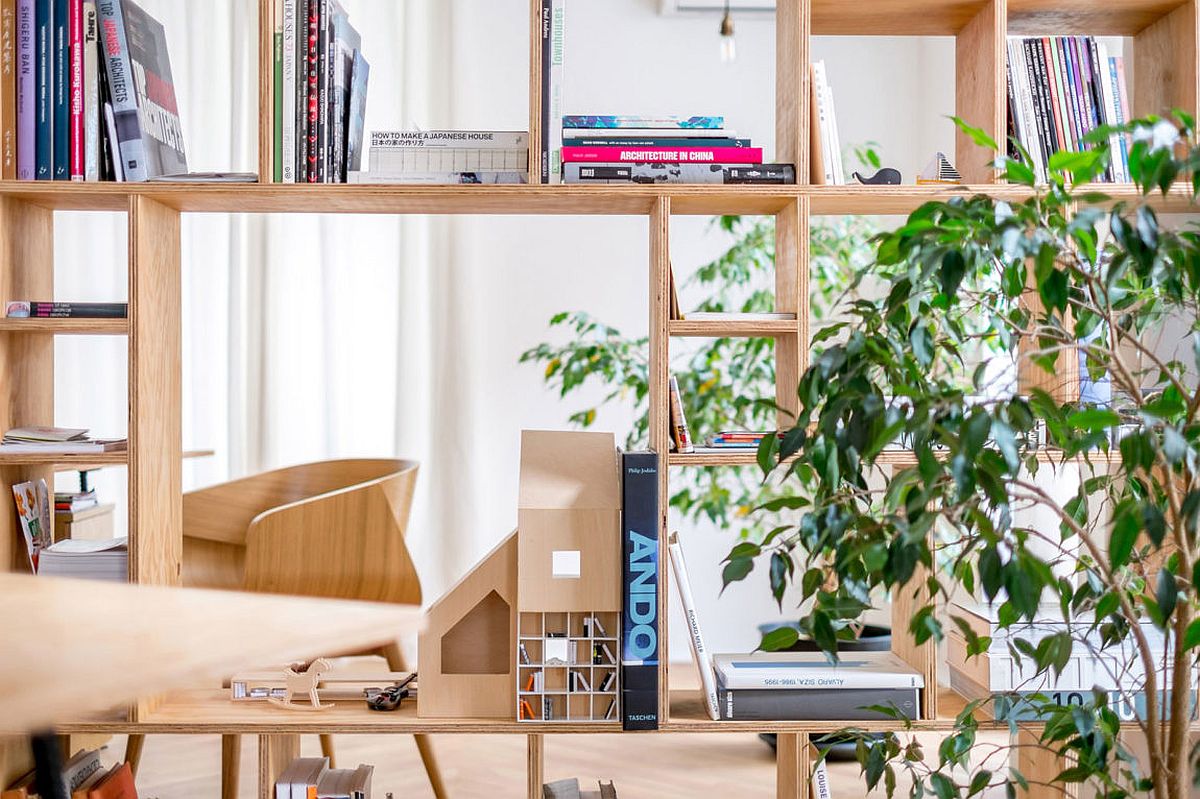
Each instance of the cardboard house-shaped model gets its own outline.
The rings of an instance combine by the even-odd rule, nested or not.
[[[522,435],[518,528],[429,610],[427,627],[420,637],[418,711],[424,717],[506,718],[532,722],[619,722],[619,641],[621,568],[619,456],[611,433],[525,431]]]

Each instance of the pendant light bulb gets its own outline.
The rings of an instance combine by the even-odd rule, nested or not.
[[[720,58],[723,63],[733,63],[736,59],[736,43],[734,35],[734,25],[728,0],[726,0],[724,14],[719,28],[720,40]]]

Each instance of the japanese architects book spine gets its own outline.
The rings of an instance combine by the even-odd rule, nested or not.
[[[658,728],[659,685],[658,681],[659,647],[658,593],[659,589],[659,509],[658,505],[659,455],[653,451],[622,454],[622,591],[623,607],[621,660],[622,712],[623,730],[650,730]]]

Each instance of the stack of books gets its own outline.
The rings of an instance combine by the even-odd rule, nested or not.
[[[131,0],[5,0],[0,6],[0,60],[6,66],[0,79],[0,178],[29,180],[138,181],[188,172],[184,141],[163,26]]]
[[[529,137],[527,132],[438,130],[434,131],[372,131],[367,171],[351,171],[347,182],[363,184],[515,184],[527,182],[529,162]]]
[[[567,116],[562,119],[562,147],[563,183],[610,184],[634,183],[645,184],[795,184],[795,169],[791,164],[763,164],[763,151],[748,139],[737,137],[735,131],[724,129],[724,118],[719,116],[665,117],[624,116]]]
[[[127,438],[102,438],[88,436],[88,429],[74,429],[47,427],[13,428],[7,432],[0,443],[0,454],[26,454],[49,455],[90,454],[125,451],[127,447]]]
[[[296,797],[319,797],[323,799],[370,799],[373,765],[361,765],[356,769],[330,769],[328,758],[296,758],[283,772],[275,783],[275,799],[292,799]]]
[[[283,183],[345,183],[348,173],[360,170],[367,90],[370,68],[361,51],[361,36],[350,22],[348,14],[337,0],[274,0],[274,180]]]
[[[81,492],[56,492],[54,496],[54,508],[56,512],[72,513],[98,506],[98,501],[95,489]]]
[[[707,447],[718,449],[757,449],[763,439],[772,434],[768,432],[734,431],[722,431],[707,438],[705,442]]]
[[[843,185],[847,183],[844,168],[833,93],[828,81],[825,61],[818,61],[810,65],[812,96],[811,146],[810,150],[811,182],[815,185]]]
[[[99,541],[68,539],[57,542],[40,553],[38,571],[40,576],[53,576],[119,582],[128,582],[128,549],[126,536]]]
[[[837,664],[831,664],[823,652],[756,652],[743,655],[716,655],[713,659],[716,674],[718,705],[722,720],[816,720],[847,721],[886,719],[891,717],[872,707],[895,707],[911,720],[920,718],[920,693],[924,686],[924,677],[891,652],[844,652]]]
[[[1034,161],[1030,166],[1040,180],[1046,181],[1049,158],[1058,151],[1081,151],[1089,147],[1083,138],[1100,126],[1121,124],[1129,120],[1129,101],[1123,58],[1110,56],[1105,43],[1089,36],[1059,36],[1026,39],[1010,38],[1008,42],[1008,133],[1017,137]],[[1111,161],[1105,179],[1111,182],[1130,182],[1127,143],[1122,136],[1110,136]]]
[[[128,317],[128,303],[84,303],[41,301],[8,301],[6,305],[6,317],[11,318],[33,318],[40,319],[63,318],[115,318],[122,319]]]

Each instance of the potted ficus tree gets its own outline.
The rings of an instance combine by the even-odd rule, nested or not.
[[[1081,784],[1097,795],[1184,799],[1192,788],[1196,757],[1192,732],[1200,626],[1200,235],[1193,226],[1164,224],[1155,209],[1168,194],[1184,211],[1200,190],[1200,150],[1192,117],[1178,113],[1091,135],[1089,150],[1051,157],[1049,184],[1036,186],[1027,158],[1000,156],[995,164],[1012,185],[1026,187],[1027,199],[1009,202],[982,196],[927,203],[876,242],[875,264],[863,274],[888,273],[878,300],[858,298],[814,337],[814,360],[798,385],[800,411],[794,427],[764,441],[758,457],[765,475],[784,478],[793,490],[767,504],[766,513],[792,513],[792,524],[734,548],[725,567],[730,579],[741,579],[759,562],[801,602],[801,630],[833,657],[858,618],[889,593],[915,596],[918,608],[903,635],[932,644],[953,630],[973,657],[992,644],[956,612],[952,601],[967,595],[992,605],[1013,657],[1034,675],[1055,677],[1080,657],[1112,664],[1116,677],[1068,707],[1043,694],[1019,696],[1025,758],[981,760],[977,740],[993,699],[968,702],[934,753],[924,754],[908,732],[861,739],[857,751],[868,786],[893,793],[902,772],[912,779],[911,796],[961,797],[1044,788],[1056,793]],[[1122,134],[1138,196],[1115,204],[1095,183],[1108,165],[1111,134]],[[1035,386],[1063,386],[1078,363],[1084,381],[1105,381],[1112,397],[1066,395]],[[1013,369],[999,371],[964,356],[985,339],[1012,355]],[[783,627],[761,640],[767,650],[788,647],[800,632]],[[1057,763],[1039,783],[1023,772],[1019,763]],[[1055,622],[1053,634],[1026,637],[1022,632],[1034,620]],[[908,466],[876,468],[898,449],[912,451]],[[1001,151],[983,132],[959,123],[978,144]],[[1015,389],[995,376],[1024,374]],[[1122,720],[1117,702],[1138,711]]]

